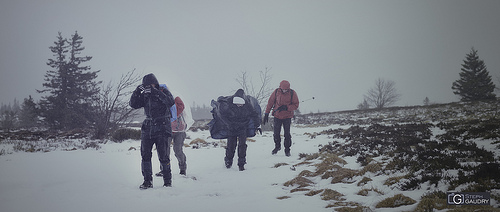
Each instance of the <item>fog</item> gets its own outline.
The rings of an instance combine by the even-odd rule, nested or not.
[[[125,1],[9,0],[0,2],[0,103],[8,104],[16,100],[21,101],[31,95],[37,100],[40,96],[35,89],[43,89],[44,74],[51,68],[45,64],[53,56],[49,49],[56,40],[59,31],[68,39],[76,31],[83,37],[84,55],[93,56],[92,60],[84,65],[90,65],[93,70],[100,70],[99,81],[119,80],[120,75],[135,69],[142,75],[153,73],[163,82],[183,96],[189,104],[207,105],[219,96],[232,94],[239,86],[236,80],[241,72],[247,72],[255,84],[259,83],[259,72],[270,68],[272,76],[271,87],[278,87],[280,80],[288,80],[301,101],[315,97],[315,99],[301,103],[300,110],[304,113],[355,109],[363,100],[363,95],[374,85],[377,77],[394,81],[401,96],[397,106],[421,105],[426,96],[433,103],[445,103],[459,100],[450,87],[458,79],[461,66],[466,56],[474,46],[498,87],[500,74],[500,12],[500,1],[473,1],[463,0],[425,1],[288,1]]]

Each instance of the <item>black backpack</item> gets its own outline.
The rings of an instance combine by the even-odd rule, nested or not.
[[[208,124],[210,133],[212,138],[217,139],[227,139],[230,135],[230,122],[221,115],[224,111],[228,109],[230,104],[232,104],[232,96],[222,96],[217,99],[217,101],[213,100],[211,101],[211,105],[213,108],[211,111],[213,118]],[[248,124],[247,129],[247,137],[255,137],[257,128],[260,126],[261,112],[261,108],[258,102],[255,98],[250,96],[246,96],[245,100],[252,108],[257,114],[257,116],[252,118]]]

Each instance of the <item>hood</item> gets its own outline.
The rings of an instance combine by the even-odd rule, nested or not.
[[[245,94],[243,89],[238,89],[234,95],[235,96],[244,98],[244,96]]]
[[[150,73],[152,74],[145,75],[143,78],[142,83],[144,85],[149,85],[153,84],[157,85],[157,87],[159,86],[159,82],[158,81],[154,74]]]
[[[286,80],[282,80],[284,81],[281,81],[279,88],[289,90],[290,88],[290,83]]]

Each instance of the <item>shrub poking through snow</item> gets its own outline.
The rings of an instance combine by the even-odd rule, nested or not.
[[[113,132],[111,136],[112,140],[116,142],[121,142],[128,139],[139,140],[141,139],[141,130],[132,129],[128,128],[122,128]]]
[[[304,177],[299,176],[291,180],[284,183],[284,186],[288,186],[286,187],[297,185],[299,189],[300,188],[311,186],[313,183],[314,185],[313,181],[310,180]]]
[[[307,196],[314,196],[324,191],[324,189],[320,189],[322,190],[313,190],[305,194]]]
[[[402,194],[398,194],[393,197],[388,198],[383,200],[376,205],[376,208],[394,208],[406,205],[411,205],[416,203],[417,202],[413,199]]]
[[[325,189],[321,195],[323,201],[324,200],[330,200],[343,201],[346,199],[342,197],[345,196],[337,191],[330,189]]]
[[[289,165],[288,163],[278,163],[274,165],[274,168],[280,168],[278,167]]]
[[[277,199],[282,200],[292,198],[289,196],[280,196],[282,197],[277,197]]]
[[[363,177],[363,179],[359,182],[358,182],[357,186],[363,186],[367,184],[368,182],[373,181],[372,179],[367,177]]]
[[[428,193],[423,195],[415,210],[416,211],[423,211],[421,212],[428,211],[433,211],[433,209],[442,210],[448,208],[452,208],[457,206],[451,206],[447,204],[447,194],[444,192],[440,191],[436,191],[434,192]]]
[[[365,196],[369,196],[370,192],[375,192],[375,193],[380,195],[384,195],[385,194],[381,191],[375,188],[372,188],[368,189],[363,189],[358,192],[357,195]]]

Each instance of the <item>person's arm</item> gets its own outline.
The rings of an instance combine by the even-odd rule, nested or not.
[[[143,89],[142,85],[139,85],[134,92],[133,92],[129,102],[129,106],[130,106],[135,109],[138,109],[144,106],[144,96],[145,95],[141,94],[141,90],[142,92],[141,86]]]

